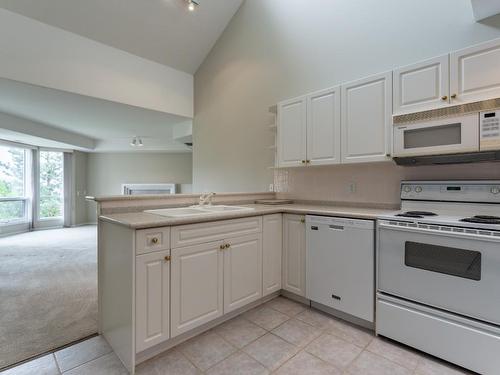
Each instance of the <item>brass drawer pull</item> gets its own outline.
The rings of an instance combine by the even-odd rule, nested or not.
[[[165,256],[165,258],[164,258],[166,262],[172,261],[171,260],[171,256]]]
[[[157,237],[153,237],[151,240],[152,243],[156,245],[157,244],[159,243],[159,239]]]

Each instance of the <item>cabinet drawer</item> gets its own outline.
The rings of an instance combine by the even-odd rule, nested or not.
[[[260,216],[246,218],[211,222],[205,223],[185,225],[172,228],[172,248],[176,248],[186,246],[231,238],[232,237],[258,233],[262,232],[262,217]]]
[[[136,255],[143,254],[157,251],[166,250],[170,249],[170,227],[166,227],[162,228],[155,228],[140,230],[136,230]]]

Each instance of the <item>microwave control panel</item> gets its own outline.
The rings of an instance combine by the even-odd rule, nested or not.
[[[492,150],[500,150],[500,110],[495,111],[486,111],[480,113],[480,147],[481,151]]]

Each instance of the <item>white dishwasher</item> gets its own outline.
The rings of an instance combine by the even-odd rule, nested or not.
[[[374,319],[374,278],[375,251],[374,246],[374,221],[344,218],[315,216],[306,215],[306,297],[310,300],[343,312],[372,323]]]

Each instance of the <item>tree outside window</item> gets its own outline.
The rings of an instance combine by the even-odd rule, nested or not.
[[[39,218],[54,218],[63,216],[63,188],[64,184],[63,177],[63,152],[40,151],[40,195]]]
[[[21,148],[0,146],[0,198],[23,198],[25,195],[25,171],[26,151]],[[25,215],[25,201],[19,200],[17,201],[0,201],[0,223],[8,222],[23,219]]]

